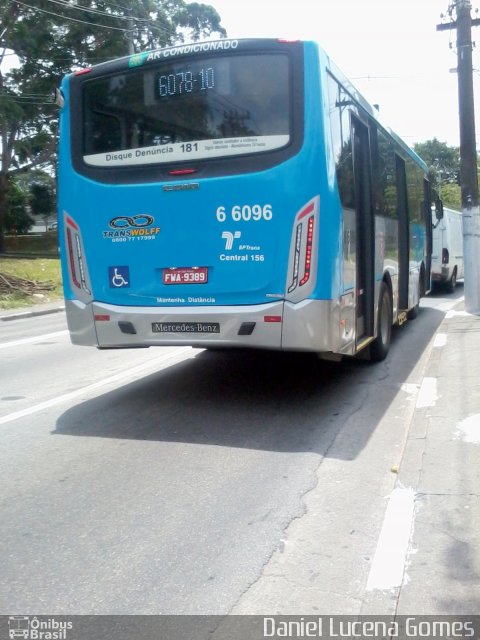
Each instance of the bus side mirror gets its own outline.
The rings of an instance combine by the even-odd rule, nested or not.
[[[65,102],[64,98],[63,93],[60,89],[56,88],[54,92],[54,94],[53,98],[56,105],[61,108],[64,106],[64,102]]]
[[[435,211],[436,219],[439,221],[443,218],[444,214],[443,202],[440,198],[436,198],[435,203]]]

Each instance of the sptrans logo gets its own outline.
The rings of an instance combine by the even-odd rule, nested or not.
[[[18,638],[25,640],[68,640],[67,632],[73,628],[73,623],[69,621],[61,621],[51,617],[41,618],[35,617],[14,615],[8,617],[9,635],[9,639],[14,640]]]

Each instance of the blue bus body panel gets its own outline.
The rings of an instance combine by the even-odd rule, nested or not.
[[[65,103],[60,115],[59,174],[59,238],[68,324],[73,343],[108,348],[179,344],[206,346],[263,348],[354,355],[380,336],[378,310],[382,280],[389,287],[393,323],[417,305],[423,288],[421,275],[427,264],[428,219],[404,209],[404,227],[398,201],[395,215],[376,208],[379,189],[372,176],[371,133],[381,129],[396,157],[416,165],[423,183],[424,200],[428,200],[426,167],[411,149],[384,126],[375,110],[367,103],[315,42],[302,42],[291,56],[291,70],[303,68],[303,81],[292,86],[302,87],[291,98],[291,126],[283,131],[290,146],[280,146],[270,155],[247,154],[228,164],[236,151],[227,157],[203,157],[191,172],[165,179],[172,167],[179,168],[181,161],[135,166],[126,184],[122,172],[105,163],[90,171],[86,164],[92,156],[72,156],[71,137],[76,149],[82,147],[81,132],[70,129],[82,99],[82,80],[73,85],[74,104],[70,104],[70,75],[61,83]],[[96,79],[123,69],[128,61],[113,61],[114,67],[96,68]],[[338,136],[334,115],[345,106],[345,135]],[[345,102],[327,93],[342,88],[350,98]],[[367,156],[368,172],[355,171],[354,158],[359,167]],[[345,184],[353,186],[354,198],[345,198]],[[342,180],[343,151],[348,160],[343,167],[349,181]],[[358,193],[368,194],[369,205],[362,201]],[[264,47],[286,46],[273,40]],[[143,153],[134,143],[129,153]],[[358,132],[354,142],[347,139],[352,131]],[[257,52],[265,45],[249,44]]]
[[[319,266],[313,298],[330,299],[340,293],[340,243],[341,235],[338,197],[334,189],[333,170],[327,166],[323,114],[318,101],[320,78],[319,49],[312,43],[305,43],[306,92],[305,99],[305,139],[300,153],[273,169],[242,175],[145,184],[106,184],[93,181],[74,172],[66,161],[60,162],[59,218],[67,216],[77,224],[82,239],[85,262],[88,267],[93,299],[107,304],[127,306],[252,305],[285,298],[288,260],[295,217],[312,198],[320,197]],[[163,277],[164,269],[193,267],[208,268],[208,282],[200,284],[164,284]],[[67,77],[62,88],[66,100],[61,121],[62,132],[60,158],[70,158],[70,124],[68,116],[69,86]],[[66,299],[75,298],[65,271],[64,278]],[[253,209],[258,212],[259,208],[266,213],[258,220],[248,219]],[[62,253],[68,252],[64,233],[60,235]],[[246,219],[237,219],[243,210]]]

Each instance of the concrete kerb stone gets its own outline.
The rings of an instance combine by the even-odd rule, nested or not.
[[[0,321],[11,321],[24,318],[28,318],[45,315],[53,314],[63,312],[65,308],[63,301],[60,301],[52,303],[24,308],[19,308],[8,310],[0,310]]]

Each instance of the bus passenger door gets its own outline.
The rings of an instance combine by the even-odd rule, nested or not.
[[[375,229],[373,210],[370,150],[368,128],[353,116],[352,118],[353,160],[355,191],[355,210],[357,249],[356,254],[356,338],[357,348],[364,339],[374,336],[374,263]]]
[[[429,182],[424,179],[424,219],[426,231],[426,254],[425,258],[426,264],[426,270],[424,288],[422,292],[424,294],[431,289],[431,265],[433,238],[432,213],[431,202],[431,191]]]
[[[408,307],[409,280],[410,266],[410,247],[407,194],[406,172],[404,160],[397,156],[396,157],[397,200],[398,216],[398,233],[399,255],[399,274],[398,297],[398,312],[405,311]]]

